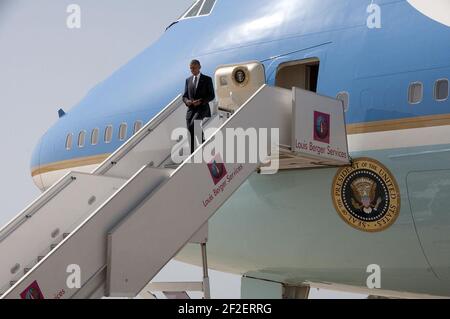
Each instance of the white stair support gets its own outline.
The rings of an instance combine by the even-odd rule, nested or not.
[[[171,173],[167,170],[143,167],[93,214],[82,223],[50,254],[45,257],[42,261],[22,278],[3,298],[20,298],[20,294],[36,279],[44,296],[52,296],[64,289],[65,293],[65,298],[72,297],[78,294],[77,298],[85,298],[95,295],[104,296],[105,273],[105,264],[107,251],[106,240],[108,231],[112,228],[157,187]],[[69,274],[65,271],[70,264],[76,264],[81,268],[82,294],[75,289],[67,289],[66,281]],[[91,281],[97,281],[99,284],[92,285]],[[92,288],[86,290],[86,286]],[[97,293],[100,289],[101,293]]]
[[[0,230],[0,253],[10,258],[0,258],[0,292],[10,288],[9,283],[20,278],[21,271],[11,272],[12,265],[19,264],[18,269],[31,268],[43,260],[50,251],[50,245],[68,237],[71,232],[124,184],[129,177],[133,175],[140,168],[150,162],[152,158],[141,157],[136,165],[136,156],[131,156],[125,159],[130,163],[130,169],[122,173],[125,179],[114,177],[114,171],[110,172],[111,168],[115,166],[111,162],[120,162],[123,156],[132,151],[140,153],[133,148],[148,136],[148,132],[153,132],[168,117],[172,116],[175,109],[181,115],[185,108],[180,104],[181,96],[177,96],[172,102],[113,154],[91,174],[71,172],[67,174],[39,197]],[[61,237],[55,238],[50,238],[56,229]],[[170,142],[164,149],[169,150],[175,142]],[[157,160],[161,158],[156,152],[153,158]],[[133,170],[135,166],[141,164],[137,169]]]
[[[206,242],[204,235],[205,230],[206,226],[203,226],[200,234],[196,234],[197,236],[201,235],[202,236],[196,239],[200,239],[200,243],[202,256],[202,260],[203,282],[154,282],[150,283],[144,288],[143,292],[153,295],[152,292],[162,292],[166,293],[169,292],[173,294],[176,293],[182,293],[179,295],[173,295],[181,298],[168,298],[171,299],[190,299],[188,298],[183,298],[186,296],[190,297],[186,293],[187,291],[194,292],[203,292],[204,296],[204,299],[210,299],[210,284],[209,280],[207,259]],[[190,242],[192,243],[193,239],[191,238]],[[141,293],[138,295],[142,295],[142,291]]]
[[[189,242],[196,242],[202,245],[204,268],[202,287],[205,297],[209,297],[209,281],[206,255],[207,221],[253,172],[261,166],[261,159],[254,163],[224,163],[227,172],[216,185],[208,166],[209,160],[194,164],[187,160],[174,169],[163,168],[169,162],[171,149],[178,142],[170,140],[172,129],[185,126],[185,107],[179,96],[112,155],[91,174],[69,173],[0,231],[0,291],[4,293],[0,299],[20,298],[31,285],[37,285],[45,298],[98,298],[104,296],[135,297],[171,259]],[[194,157],[210,147],[216,137],[227,129],[240,128],[280,128],[279,143],[287,146],[286,153],[294,159],[301,158],[306,165],[319,166],[324,164],[322,157],[311,159],[290,149],[292,138],[293,91],[264,85],[230,116],[221,117],[217,114],[205,125],[217,128],[203,145],[196,150]],[[78,265],[81,270],[81,288],[67,288],[68,265]],[[225,149],[220,155],[225,161],[227,153]],[[270,150],[270,143],[259,145]],[[214,194],[221,184],[224,189]]]
[[[203,284],[204,298],[207,299],[211,299],[210,288],[210,284],[208,271],[207,254],[206,243],[202,243],[201,246],[202,254],[202,258],[203,278]]]
[[[37,264],[39,255],[46,254],[50,251],[50,247],[63,239],[64,232],[73,230],[92,212],[97,208],[127,180],[98,176],[81,173],[69,173],[56,184],[41,196],[0,231],[0,249],[1,254],[0,263],[0,289],[9,288],[9,282],[18,280],[23,274],[23,269],[31,268]],[[10,270],[16,263],[21,270],[12,274]],[[56,229],[60,229],[58,237],[52,238],[51,234]],[[95,196],[95,202],[91,201]]]
[[[234,175],[233,179],[224,189],[206,208],[204,202],[215,187],[206,163],[189,163],[189,158],[172,174],[171,178],[164,182],[154,194],[144,202],[108,234],[108,296],[136,296],[145,286],[144,278],[152,279],[188,242],[192,235],[200,229],[216,211],[258,167],[261,163],[225,164],[227,172]],[[289,143],[291,136],[290,124],[292,111],[292,92],[288,90],[266,86],[262,86],[259,91],[217,130],[216,135],[225,132],[227,128],[282,128],[279,135],[282,143]],[[204,150],[213,139],[210,139],[195,151],[191,158]],[[226,151],[221,155],[226,159]],[[144,249],[134,249],[140,246]],[[133,263],[126,262],[133,259]]]
[[[207,223],[201,227],[201,228],[189,241],[189,243],[200,244],[201,248],[202,258],[203,282],[153,282],[149,283],[139,295],[141,295],[146,292],[152,296],[154,296],[151,292],[171,292],[173,293],[178,292],[185,293],[177,296],[182,297],[186,296],[186,291],[204,292],[204,299],[210,299],[210,287],[209,282],[207,260],[206,245],[208,238],[208,225]],[[178,298],[181,299],[188,299],[186,298]]]

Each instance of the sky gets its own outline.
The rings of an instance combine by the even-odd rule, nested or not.
[[[38,140],[57,119],[57,110],[61,108],[68,110],[83,98],[89,90],[150,45],[162,35],[166,27],[183,13],[194,0],[167,0],[159,2],[144,0],[70,0],[0,0],[0,104],[1,114],[0,135],[3,146],[3,150],[0,162],[3,177],[0,186],[0,226],[5,224],[36,198],[40,193],[33,183],[30,174],[30,162],[32,151]],[[233,275],[211,271],[211,292],[213,298],[240,298],[240,277]],[[200,281],[202,272],[199,268],[172,261],[154,280],[159,281]],[[65,11],[70,4],[78,4],[81,8],[81,29],[69,29],[65,23],[69,14]],[[313,290],[310,298],[340,298],[354,296]]]

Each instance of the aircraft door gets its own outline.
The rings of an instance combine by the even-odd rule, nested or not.
[[[450,170],[438,170],[434,171],[410,172],[407,177],[408,193],[410,204],[418,235],[425,253],[434,271],[440,279],[450,282],[450,242],[449,238],[450,228],[450,208],[449,204],[450,184]]]

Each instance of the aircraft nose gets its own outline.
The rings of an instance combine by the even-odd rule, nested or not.
[[[31,171],[31,175],[33,179],[34,184],[42,191],[44,191],[44,185],[41,176],[40,172],[41,164],[40,159],[40,155],[42,144],[42,137],[38,142],[33,151],[30,165]]]

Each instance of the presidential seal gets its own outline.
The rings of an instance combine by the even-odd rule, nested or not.
[[[232,78],[236,85],[240,87],[243,87],[247,85],[250,79],[250,75],[249,70],[245,67],[238,67],[234,69],[232,74]]]
[[[339,169],[334,179],[332,187],[332,195],[333,203],[337,211],[343,220],[351,226],[359,230],[369,232],[375,232],[382,231],[391,226],[396,220],[400,212],[400,192],[395,178],[389,170],[379,162],[373,159],[367,158],[355,159],[351,167],[346,167]]]

